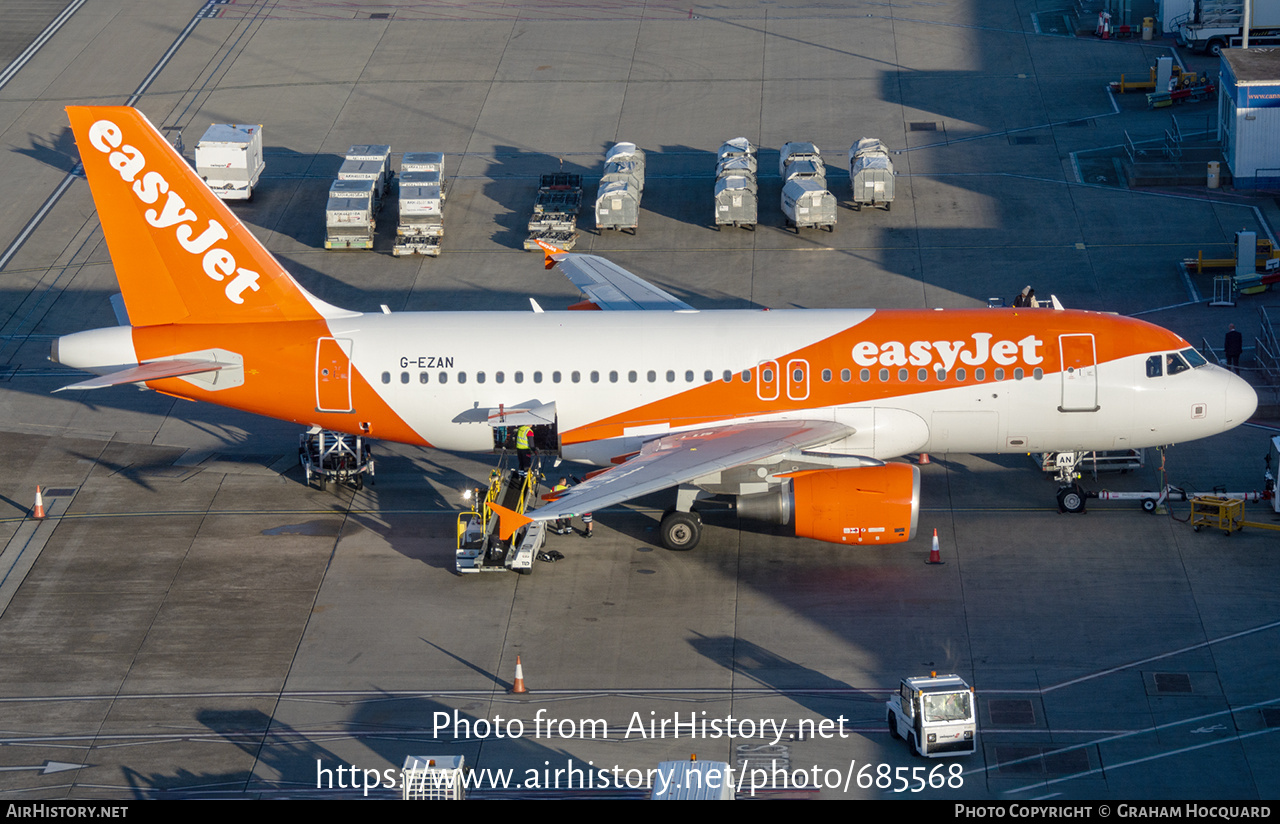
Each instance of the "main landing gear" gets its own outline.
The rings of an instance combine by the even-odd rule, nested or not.
[[[675,509],[669,509],[664,513],[659,527],[663,545],[673,551],[686,551],[695,548],[700,540],[702,528],[702,521],[697,512],[682,512]]]
[[[676,551],[688,551],[696,547],[700,541],[702,529],[702,521],[700,515],[692,509],[693,503],[700,497],[706,496],[703,491],[691,485],[681,485],[677,490],[677,499],[676,506],[665,511],[659,525],[661,540],[666,548]]]

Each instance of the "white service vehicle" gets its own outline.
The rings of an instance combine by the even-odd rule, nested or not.
[[[898,691],[887,701],[887,723],[892,737],[906,739],[914,754],[929,757],[972,754],[976,748],[976,721],[972,687],[955,674],[939,676],[935,673],[925,677],[903,678]]]
[[[197,172],[218,198],[224,200],[249,200],[264,168],[261,125],[212,124],[195,147],[195,160]]]

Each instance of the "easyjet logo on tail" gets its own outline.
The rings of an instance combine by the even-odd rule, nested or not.
[[[88,131],[89,142],[96,150],[107,155],[108,162],[126,183],[132,184],[132,192],[143,204],[156,205],[164,195],[163,205],[145,210],[144,217],[150,226],[160,229],[173,229],[175,237],[182,249],[200,259],[203,272],[215,282],[226,281],[225,294],[232,303],[243,304],[245,290],[259,291],[259,274],[248,269],[238,268],[234,255],[215,244],[229,238],[227,230],[215,219],[204,220],[189,208],[182,197],[170,189],[170,183],[160,172],[146,170],[147,161],[142,152],[133,146],[125,143],[122,131],[115,123],[105,119],[93,122]]]
[[[969,366],[981,366],[992,361],[998,365],[1008,366],[1020,361],[1033,366],[1045,360],[1039,351],[1044,342],[1030,334],[1018,341],[1006,340],[993,341],[991,333],[980,332],[971,334],[970,340],[914,341],[907,343],[896,341],[877,342],[869,341],[858,342],[852,348],[852,360],[860,366],[927,366],[939,362],[944,371],[950,372],[957,362]]]

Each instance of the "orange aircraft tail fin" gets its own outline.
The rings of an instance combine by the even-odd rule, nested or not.
[[[145,326],[175,323],[226,323],[279,320],[305,320],[351,314],[322,302],[302,289],[213,192],[140,111],[129,107],[72,107],[67,111],[132,326]]]

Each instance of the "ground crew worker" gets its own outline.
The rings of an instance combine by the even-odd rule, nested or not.
[[[533,434],[532,427],[528,425],[523,425],[518,428],[516,439],[516,446],[519,462],[519,470],[523,473],[527,471],[531,465],[532,461],[533,447]]]
[[[563,535],[572,533],[571,522],[571,518],[560,518],[555,521],[553,529],[556,535]],[[554,492],[561,493],[569,488],[569,483],[567,478],[561,478],[557,484],[552,488]]]

